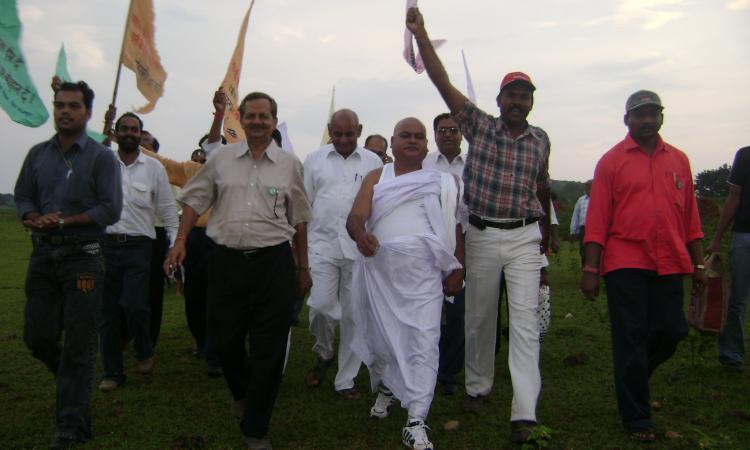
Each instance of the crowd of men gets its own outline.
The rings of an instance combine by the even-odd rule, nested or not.
[[[513,392],[510,415],[511,440],[518,445],[528,441],[537,423],[536,410],[541,390],[539,292],[550,227],[550,139],[543,129],[527,123],[537,89],[527,74],[513,71],[502,78],[496,100],[500,117],[482,111],[453,86],[430,41],[418,9],[407,10],[406,26],[415,36],[427,73],[450,111],[434,117],[433,130],[438,152],[428,155],[426,126],[409,116],[396,123],[390,141],[376,134],[357,144],[363,130],[358,115],[348,108],[334,112],[327,127],[331,142],[306,156],[304,163],[281,147],[277,127],[278,105],[270,95],[253,91],[238,104],[245,139],[226,146],[219,135],[227,101],[220,89],[214,98],[215,116],[208,136],[184,163],[158,155],[158,143],[135,114],[125,113],[114,123],[115,152],[85,136],[95,94],[84,82],[55,84],[55,137],[30,149],[14,189],[19,217],[31,232],[33,246],[26,286],[24,342],[57,378],[57,425],[50,449],[67,448],[91,438],[90,401],[98,348],[103,368],[100,391],[114,391],[126,382],[122,343],[133,340],[137,373],[148,375],[155,367],[154,351],[161,319],[164,273],[183,273],[186,320],[210,375],[224,377],[234,400],[232,409],[249,449],[271,449],[268,428],[289,351],[290,330],[306,294],[316,363],[304,376],[308,387],[323,386],[328,369],[336,362],[333,389],[345,399],[360,397],[354,381],[364,362],[376,397],[369,415],[383,420],[397,401],[409,412],[400,437],[408,449],[432,449],[426,422],[436,386],[447,396],[458,391],[458,374],[465,370],[465,410],[480,413],[493,387],[501,276],[507,288],[509,323],[509,366]],[[671,356],[688,331],[683,312],[682,277],[691,274],[695,293],[705,286],[700,223],[687,156],[658,135],[664,118],[662,100],[652,91],[639,91],[627,98],[624,120],[629,134],[602,157],[573,214],[570,233],[580,239],[583,269],[580,289],[587,298],[596,298],[601,277],[605,280],[611,324],[616,398],[623,425],[632,438],[646,443],[655,440],[649,402],[649,376]],[[719,252],[724,229],[734,222],[730,255],[734,272],[728,322],[720,340],[721,364],[741,371],[744,353],[742,330],[750,284],[741,274],[750,272],[750,193],[750,148],[738,151],[730,180],[731,192],[708,252]],[[171,185],[179,187],[180,218]],[[464,137],[470,145],[466,154],[460,148]]]

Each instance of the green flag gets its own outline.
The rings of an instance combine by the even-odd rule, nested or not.
[[[67,68],[67,58],[64,46],[64,44],[61,44],[56,65],[55,75],[64,82],[74,82]],[[95,132],[87,128],[86,132],[89,137],[101,143],[108,138],[103,134]]]
[[[47,121],[49,114],[40,98],[27,70],[25,61],[19,45],[21,30],[21,24],[19,19],[15,0],[0,0],[0,106],[10,117],[13,121],[29,127],[38,127]]]

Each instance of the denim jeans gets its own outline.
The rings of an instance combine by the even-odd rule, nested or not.
[[[25,307],[24,341],[34,357],[42,361],[56,377],[56,427],[58,432],[72,434],[83,442],[91,437],[90,399],[95,375],[98,312],[102,293],[104,266],[100,243],[94,241],[58,245],[35,243],[29,263],[25,288],[27,300]],[[60,342],[63,330],[65,331],[61,347]]]
[[[105,241],[104,250],[106,265],[104,292],[102,300],[100,330],[103,378],[123,382],[125,378],[123,368],[121,334],[121,309],[124,313],[130,334],[133,338],[137,360],[146,360],[154,354],[150,331],[149,282],[152,245],[151,240],[134,241],[120,242]]]
[[[743,327],[746,315],[748,298],[750,294],[750,233],[733,232],[729,250],[729,259],[731,271],[731,286],[727,317],[725,327],[719,338],[719,357],[722,364],[733,366],[742,366],[745,352]]]

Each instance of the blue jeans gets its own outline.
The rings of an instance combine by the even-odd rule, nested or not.
[[[123,368],[121,334],[121,309],[124,313],[129,332],[133,339],[137,360],[146,360],[154,354],[150,331],[149,281],[152,244],[150,239],[134,241],[116,242],[106,240],[104,245],[106,265],[105,285],[102,301],[100,327],[102,364],[103,368],[103,378],[116,380],[121,383],[125,380]]]
[[[719,338],[719,358],[721,363],[730,366],[742,366],[745,352],[743,327],[747,309],[747,302],[750,295],[750,233],[733,232],[729,250],[729,257],[731,272],[731,286],[727,317],[725,327]]]
[[[56,377],[56,430],[60,432],[75,435],[81,442],[91,437],[91,423],[90,402],[95,374],[98,311],[103,288],[104,265],[100,243],[90,242],[59,244],[35,243],[28,267],[25,290],[27,299],[24,314],[24,340],[34,357],[42,361]],[[61,347],[59,342],[64,329],[64,339]]]

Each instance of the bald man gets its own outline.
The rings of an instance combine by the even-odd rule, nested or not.
[[[355,244],[345,230],[346,218],[365,175],[375,169],[382,167],[382,161],[373,153],[358,146],[362,128],[356,112],[343,108],[332,115],[328,127],[331,143],[308,155],[304,164],[305,189],[313,209],[314,220],[308,225],[309,257],[313,286],[308,300],[310,331],[316,340],[313,350],[317,357],[316,365],[305,375],[307,386],[319,386],[323,381],[328,367],[332,365],[335,354],[334,343],[336,324],[340,326],[340,337],[338,349],[338,369],[334,382],[334,389],[345,398],[352,399],[358,396],[354,381],[362,363],[351,350],[352,326],[341,312],[349,307],[352,266],[357,253]]]
[[[395,161],[371,172],[365,178],[347,220],[347,231],[356,242],[360,255],[354,265],[350,311],[355,331],[353,349],[370,370],[372,391],[379,389],[377,400],[371,410],[371,417],[386,418],[395,396],[408,411],[408,420],[402,431],[402,442],[411,449],[425,450],[434,448],[427,437],[425,421],[433,398],[439,360],[438,347],[443,295],[454,296],[460,291],[464,279],[463,258],[463,236],[459,216],[461,181],[453,175],[432,170],[422,170],[422,163],[428,151],[425,126],[416,118],[405,118],[396,125],[391,141]]]

